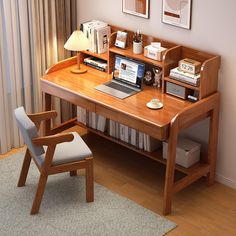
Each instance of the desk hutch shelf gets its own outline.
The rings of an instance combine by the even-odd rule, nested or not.
[[[93,53],[89,51],[82,51],[81,60],[82,64],[85,57],[91,56],[99,58],[105,60],[108,64],[108,74],[112,73],[114,66],[115,59],[115,55],[119,55],[137,60],[142,62],[146,64],[146,68],[151,69],[149,68],[156,67],[161,68],[163,72],[162,75],[162,92],[165,93],[166,91],[166,82],[170,82],[181,86],[190,90],[192,94],[197,91],[199,100],[217,91],[218,81],[218,72],[220,65],[220,57],[216,55],[180,45],[155,37],[148,35],[143,35],[143,47],[150,44],[152,42],[161,42],[162,47],[164,47],[168,49],[165,54],[162,61],[157,61],[146,57],[142,54],[133,54],[132,43],[134,32],[126,29],[115,26],[111,26],[111,35],[109,41],[109,47],[108,52],[101,54]],[[201,62],[200,82],[199,86],[193,86],[186,83],[175,80],[169,77],[170,69],[177,67],[180,60],[185,58],[190,58]],[[118,30],[124,30],[128,33],[127,46],[124,50],[115,46],[116,35]]]

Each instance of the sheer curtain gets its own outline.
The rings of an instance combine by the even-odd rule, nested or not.
[[[0,3],[0,154],[4,153],[15,147],[23,146],[13,115],[13,110],[17,107],[23,105],[28,113],[42,111],[42,106],[43,102],[39,84],[39,79],[46,69],[58,61],[70,56],[70,52],[64,50],[64,43],[73,31],[77,28],[76,9],[76,0],[1,0]],[[58,120],[54,122],[60,122],[70,118],[72,113],[71,105],[67,103],[55,98],[54,105],[59,114]]]

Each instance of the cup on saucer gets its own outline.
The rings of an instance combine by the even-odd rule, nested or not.
[[[152,109],[159,109],[163,107],[163,104],[159,99],[155,98],[153,99],[152,99],[145,105],[149,108]]]

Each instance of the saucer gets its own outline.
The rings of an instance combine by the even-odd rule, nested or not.
[[[159,109],[163,107],[163,103],[161,102],[157,99],[153,99],[147,103],[146,106],[151,109]]]

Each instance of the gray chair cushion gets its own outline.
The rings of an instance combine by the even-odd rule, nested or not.
[[[91,151],[81,137],[75,131],[71,133],[75,136],[74,137],[73,141],[69,142],[65,142],[63,143],[57,144],[53,158],[52,163],[52,165],[56,165],[63,164],[76,161],[79,161],[91,156],[92,156],[92,152]],[[40,166],[42,166],[44,162],[45,158],[45,154],[36,157],[36,160]],[[44,147],[46,153],[47,148],[48,147]]]
[[[37,146],[34,145],[31,140],[34,138],[38,137],[37,127],[35,125],[30,119],[27,115],[23,107],[18,107],[20,108],[15,109],[14,114],[15,112],[15,117],[22,135],[25,143],[28,147],[31,153],[35,156],[41,155],[45,152],[43,147]]]

